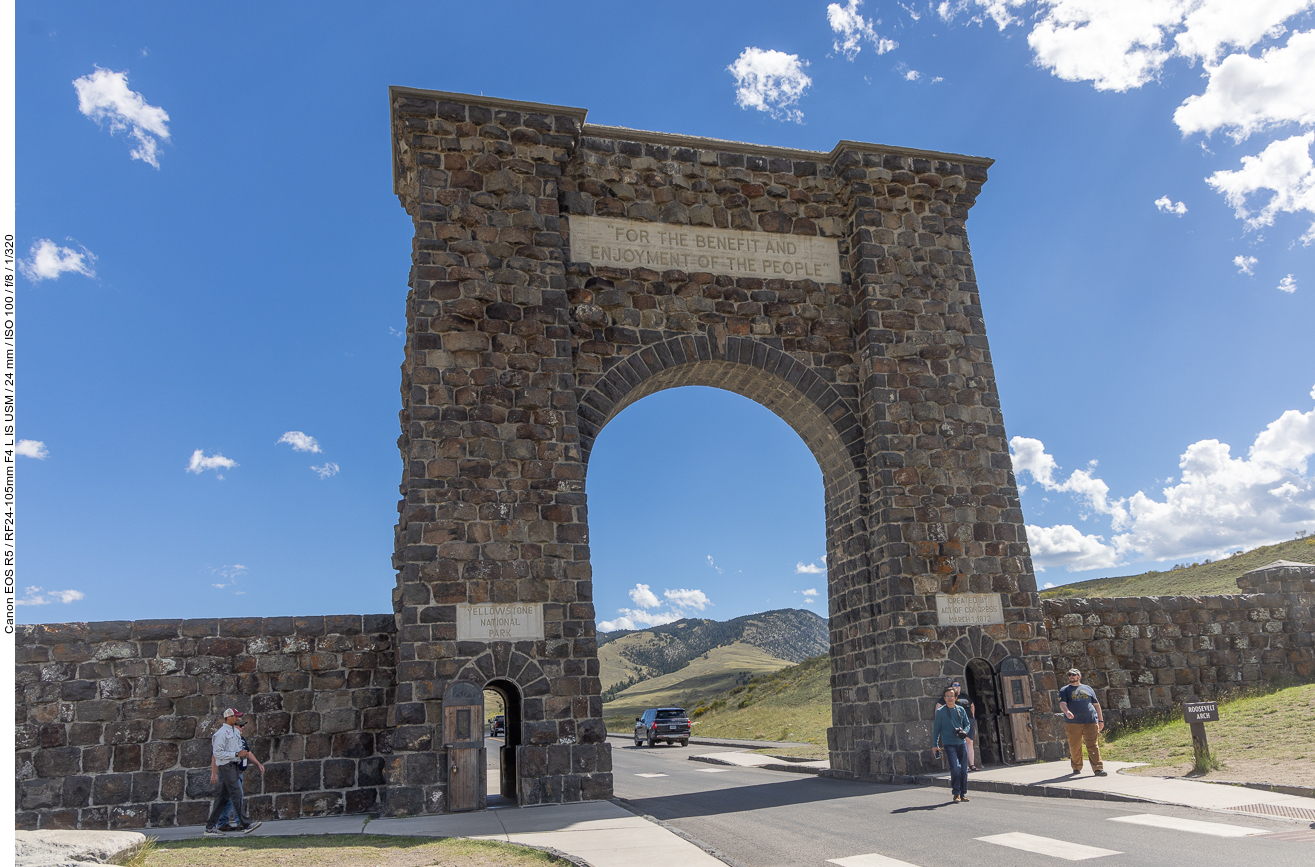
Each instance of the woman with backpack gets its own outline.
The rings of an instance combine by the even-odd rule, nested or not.
[[[967,802],[967,772],[968,766],[965,740],[972,728],[967,713],[956,701],[957,695],[952,686],[947,686],[943,694],[943,705],[936,709],[933,730],[933,755],[938,758],[940,750],[944,746],[950,766],[953,803]]]

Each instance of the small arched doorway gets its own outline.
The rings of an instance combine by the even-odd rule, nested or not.
[[[501,706],[501,714],[504,718],[501,736],[503,742],[497,752],[496,759],[490,755],[487,790],[487,805],[491,807],[518,805],[517,749],[523,743],[521,693],[515,683],[505,679],[495,679],[484,686],[485,694],[495,698],[494,704]],[[496,741],[497,735],[490,734]]]
[[[1003,764],[1004,758],[1001,743],[1000,722],[1003,712],[993,667],[986,659],[974,658],[968,662],[965,671],[965,681],[968,695],[973,704],[977,731],[974,744],[978,763],[985,765]]]

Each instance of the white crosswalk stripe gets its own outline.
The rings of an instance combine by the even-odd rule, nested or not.
[[[662,773],[639,773],[634,776],[648,778],[665,777],[669,775]]]
[[[1073,861],[1084,860],[1123,853],[1117,851],[1018,832],[1000,834],[975,838],[978,840],[1008,847]]]
[[[699,772],[708,773],[719,773],[728,772],[732,769],[726,768],[700,768],[695,770]]]
[[[827,863],[835,864],[839,867],[916,867],[908,862],[893,859],[876,853],[872,853],[836,859],[828,859]]]
[[[1239,837],[1261,835],[1270,833],[1266,830],[1243,826],[1212,822],[1206,822],[1175,817],[1150,814],[1139,814],[1126,816],[1111,817],[1110,821],[1121,822],[1223,837]]]

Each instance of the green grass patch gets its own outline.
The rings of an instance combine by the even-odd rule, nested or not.
[[[206,838],[156,843],[145,859],[132,867],[215,867],[220,864],[247,867],[433,867],[567,867],[570,862],[535,849],[503,842],[470,840],[459,838],[424,838],[353,834],[287,837]]]
[[[1190,730],[1177,708],[1103,733],[1101,755],[1111,761],[1146,762],[1145,773],[1200,776],[1241,781],[1310,786],[1315,753],[1315,684],[1305,684],[1219,702],[1220,721],[1204,723],[1211,752],[1210,760],[1198,766],[1195,762]]]

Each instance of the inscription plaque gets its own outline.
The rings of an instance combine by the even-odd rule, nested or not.
[[[672,269],[736,276],[752,276],[766,279],[809,280],[825,283],[841,283],[838,240],[828,238],[656,223],[623,219],[569,216],[571,260],[602,266],[625,268],[645,267],[660,271]]]
[[[995,593],[979,594],[936,594],[937,620],[939,625],[981,625],[1004,624],[1004,617],[1001,596]]]
[[[544,638],[543,605],[538,603],[511,603],[507,604],[460,604],[456,605],[457,625],[457,641],[502,641],[535,640]]]

